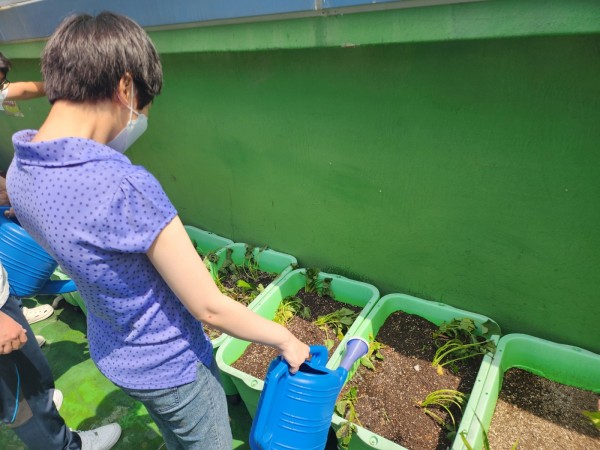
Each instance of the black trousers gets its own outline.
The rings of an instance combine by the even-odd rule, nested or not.
[[[68,428],[53,403],[54,379],[47,361],[36,341],[35,336],[21,310],[21,300],[11,296],[0,310],[22,325],[27,331],[27,342],[22,348],[7,355],[0,355],[0,420],[15,431],[18,436],[30,450],[79,450],[82,444],[79,436]]]

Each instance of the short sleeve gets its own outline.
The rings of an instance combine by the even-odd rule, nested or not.
[[[124,177],[121,181],[108,208],[108,214],[105,219],[103,238],[105,249],[133,253],[146,253],[158,235],[171,220],[176,216],[177,212],[159,183],[147,170],[139,170]]]
[[[8,92],[8,87],[6,86],[2,89],[0,89],[0,104],[4,101],[7,96]]]

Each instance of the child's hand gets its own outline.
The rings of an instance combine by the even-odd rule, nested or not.
[[[4,212],[5,217],[9,219],[15,218],[16,217],[14,211],[14,210],[11,206],[11,208],[5,211]]]
[[[14,321],[11,317],[4,313],[0,312],[0,355],[10,353],[21,348],[27,341],[26,331],[18,322]]]

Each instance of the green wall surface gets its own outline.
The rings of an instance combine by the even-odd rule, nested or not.
[[[296,256],[303,267],[315,267],[375,284],[384,293],[403,292],[487,315],[499,322],[504,333],[521,332],[599,352],[600,230],[600,34],[531,36],[236,51],[161,51],[166,85],[150,111],[149,130],[127,154],[134,163],[143,165],[158,177],[185,222],[239,241],[268,246]],[[49,107],[43,99],[21,104],[25,118],[0,117],[0,158],[5,166],[11,159],[10,134],[17,129],[38,126]],[[14,78],[38,78],[38,61],[31,57],[15,61]],[[165,30],[154,35],[159,51],[174,43]]]
[[[184,220],[240,241],[266,245],[295,255],[303,265],[315,266],[375,283],[384,292],[406,292],[485,314],[497,320],[505,332],[519,331],[600,351],[599,333],[600,199],[600,120],[600,36],[374,46],[365,48],[292,50],[241,53],[170,55],[164,58],[166,82],[164,95],[157,101],[149,123],[155,132],[130,153],[158,176],[177,205]]]

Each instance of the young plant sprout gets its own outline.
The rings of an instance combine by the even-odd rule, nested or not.
[[[337,430],[336,435],[342,448],[347,449],[350,443],[353,433],[355,433],[357,429],[355,424],[362,426],[358,417],[355,406],[357,401],[357,388],[352,386],[348,391],[335,405],[335,410],[338,415],[347,421]]]
[[[339,340],[343,339],[344,335],[355,320],[358,314],[348,308],[342,307],[340,309],[328,314],[318,317],[313,323],[324,331],[325,331],[327,338],[324,345],[329,349],[333,347],[334,343],[333,339],[329,339],[329,331],[333,331]]]
[[[440,425],[447,429],[452,434],[456,434],[456,421],[451,407],[457,407],[460,413],[464,405],[466,404],[467,396],[459,391],[450,389],[441,389],[429,393],[423,401],[417,403],[417,405],[423,408],[424,412],[431,417]],[[451,424],[447,423],[440,415],[432,410],[432,407],[440,408],[446,412],[451,421]]]
[[[201,248],[197,241],[195,239],[191,239],[191,241],[195,249],[198,254],[203,260],[208,269],[210,266],[209,262],[213,262],[216,263],[216,253],[213,251],[204,252]]]
[[[246,244],[244,258],[241,264],[236,264],[233,258],[234,249],[230,247],[225,248],[225,255],[221,264],[218,270],[216,269],[220,259],[215,252],[208,252],[204,258],[205,263],[214,276],[216,285],[222,293],[247,306],[251,304],[265,289],[266,286],[275,276],[260,269],[257,257],[267,247],[261,248],[257,251],[255,247]],[[209,336],[211,340],[217,339],[222,333],[205,325],[204,330]]]
[[[587,417],[596,428],[596,429],[600,430],[600,411],[582,411],[582,414]]]
[[[321,280],[319,277],[320,269],[312,268],[307,268],[306,271],[306,281],[304,290],[308,293],[316,293],[320,296],[326,296],[333,297],[333,294],[331,290],[331,286],[332,278],[325,278]]]
[[[286,327],[292,319],[297,316],[307,320],[310,316],[310,308],[306,306],[302,303],[302,299],[294,296],[290,296],[282,300],[275,314],[274,321]]]
[[[370,370],[375,371],[375,366],[374,364],[376,360],[383,361],[384,357],[380,350],[387,347],[386,345],[375,340],[371,333],[369,336],[369,346],[368,353],[360,359],[360,364]]]
[[[221,292],[235,299],[241,303],[248,305],[266,288],[260,281],[261,277],[264,273],[260,269],[254,254],[256,248],[251,246],[246,245],[245,255],[242,264],[238,265],[233,260],[233,248],[226,248],[225,257],[221,266],[218,271],[215,281]],[[231,286],[229,287],[225,286],[224,280],[230,280]]]
[[[436,368],[439,374],[443,374],[443,367],[448,366],[456,372],[457,368],[456,363],[462,360],[490,353],[495,350],[495,344],[490,340],[481,337],[476,334],[477,329],[473,320],[466,318],[461,319],[453,319],[450,323],[443,322],[439,328],[433,335],[437,349],[431,365]],[[487,329],[485,326],[481,329],[485,333]]]

